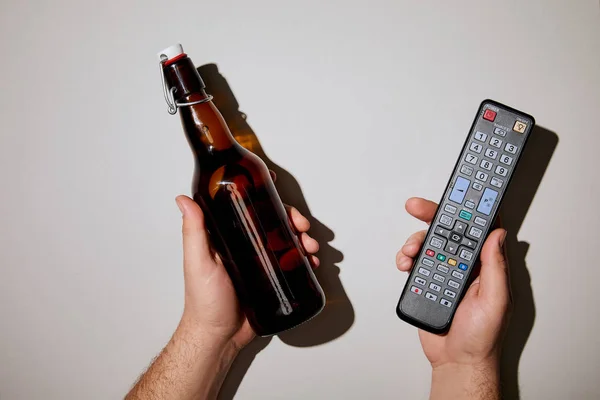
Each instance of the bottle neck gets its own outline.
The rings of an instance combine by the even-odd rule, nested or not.
[[[205,85],[192,61],[186,56],[170,64],[168,63],[163,67],[168,88],[175,88],[174,99],[176,103],[191,103],[206,100],[197,104],[180,106],[178,110],[180,115],[182,124],[192,148],[197,156],[211,155],[215,151],[224,150],[234,147],[236,143],[225,121],[205,90]]]

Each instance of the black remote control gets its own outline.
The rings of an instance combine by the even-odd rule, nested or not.
[[[507,188],[535,122],[533,117],[491,100],[484,100],[480,107],[430,227],[398,303],[397,314],[403,320],[413,325],[433,333],[442,333],[448,330],[460,300],[466,291],[470,275],[477,260],[485,239],[490,231]]]

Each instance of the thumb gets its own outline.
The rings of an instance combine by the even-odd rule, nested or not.
[[[182,214],[182,228],[184,261],[184,272],[186,276],[190,273],[200,269],[204,266],[210,265],[213,261],[211,254],[208,236],[205,226],[204,215],[201,209],[196,202],[186,196],[181,195],[176,198],[176,202]]]
[[[481,256],[481,269],[479,277],[480,282],[479,295],[488,301],[493,302],[501,301],[508,302],[510,298],[510,285],[508,273],[508,267],[504,253],[503,247],[507,232],[503,229],[495,229],[488,237],[482,249]]]

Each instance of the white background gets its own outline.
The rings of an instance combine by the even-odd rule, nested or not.
[[[394,266],[395,253],[410,233],[424,226],[407,215],[402,204],[413,195],[439,199],[480,101],[490,97],[532,114],[548,131],[531,168],[545,170],[541,182],[524,182],[523,190],[536,193],[532,205],[517,196],[515,210],[529,208],[522,225],[511,232],[518,278],[514,342],[525,346],[519,362],[506,365],[509,395],[518,375],[522,399],[591,399],[600,397],[600,320],[598,311],[600,160],[600,13],[598,0],[458,1],[188,1],[2,1],[0,6],[1,81],[0,206],[0,399],[119,399],[170,337],[182,310],[180,219],[173,197],[189,192],[193,163],[177,117],[168,116],[160,88],[156,52],[180,40],[195,64],[217,63],[269,157],[296,178],[313,215],[336,234],[329,245],[344,254],[339,278],[354,310],[342,336],[317,346],[301,347],[275,338],[255,358],[245,376],[227,381],[225,391],[239,399],[422,399],[428,396],[430,369],[420,349],[416,330],[396,318],[394,308],[406,278]]]

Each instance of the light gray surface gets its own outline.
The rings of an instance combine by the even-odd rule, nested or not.
[[[426,398],[429,389],[429,366],[422,354],[415,329],[397,319],[393,311],[406,277],[394,269],[394,254],[411,232],[424,227],[405,214],[402,203],[413,194],[438,199],[478,106],[483,98],[492,98],[534,115],[538,124],[556,133],[560,140],[518,235],[529,273],[535,307],[534,324],[518,367],[523,399],[591,399],[600,397],[600,357],[598,299],[598,225],[600,121],[600,21],[598,1],[355,1],[282,3],[277,1],[111,2],[70,1],[34,2],[4,0],[0,6],[1,85],[0,199],[0,399],[104,399],[122,397],[139,373],[167,341],[178,320],[182,306],[180,219],[173,197],[189,191],[193,161],[176,118],[167,115],[159,84],[156,51],[180,40],[197,64],[217,62],[269,156],[297,178],[314,216],[336,233],[332,246],[344,253],[340,278],[354,306],[355,323],[340,339],[307,349],[288,345],[276,338],[255,359],[238,389],[237,399]],[[530,311],[516,324],[527,327]]]

